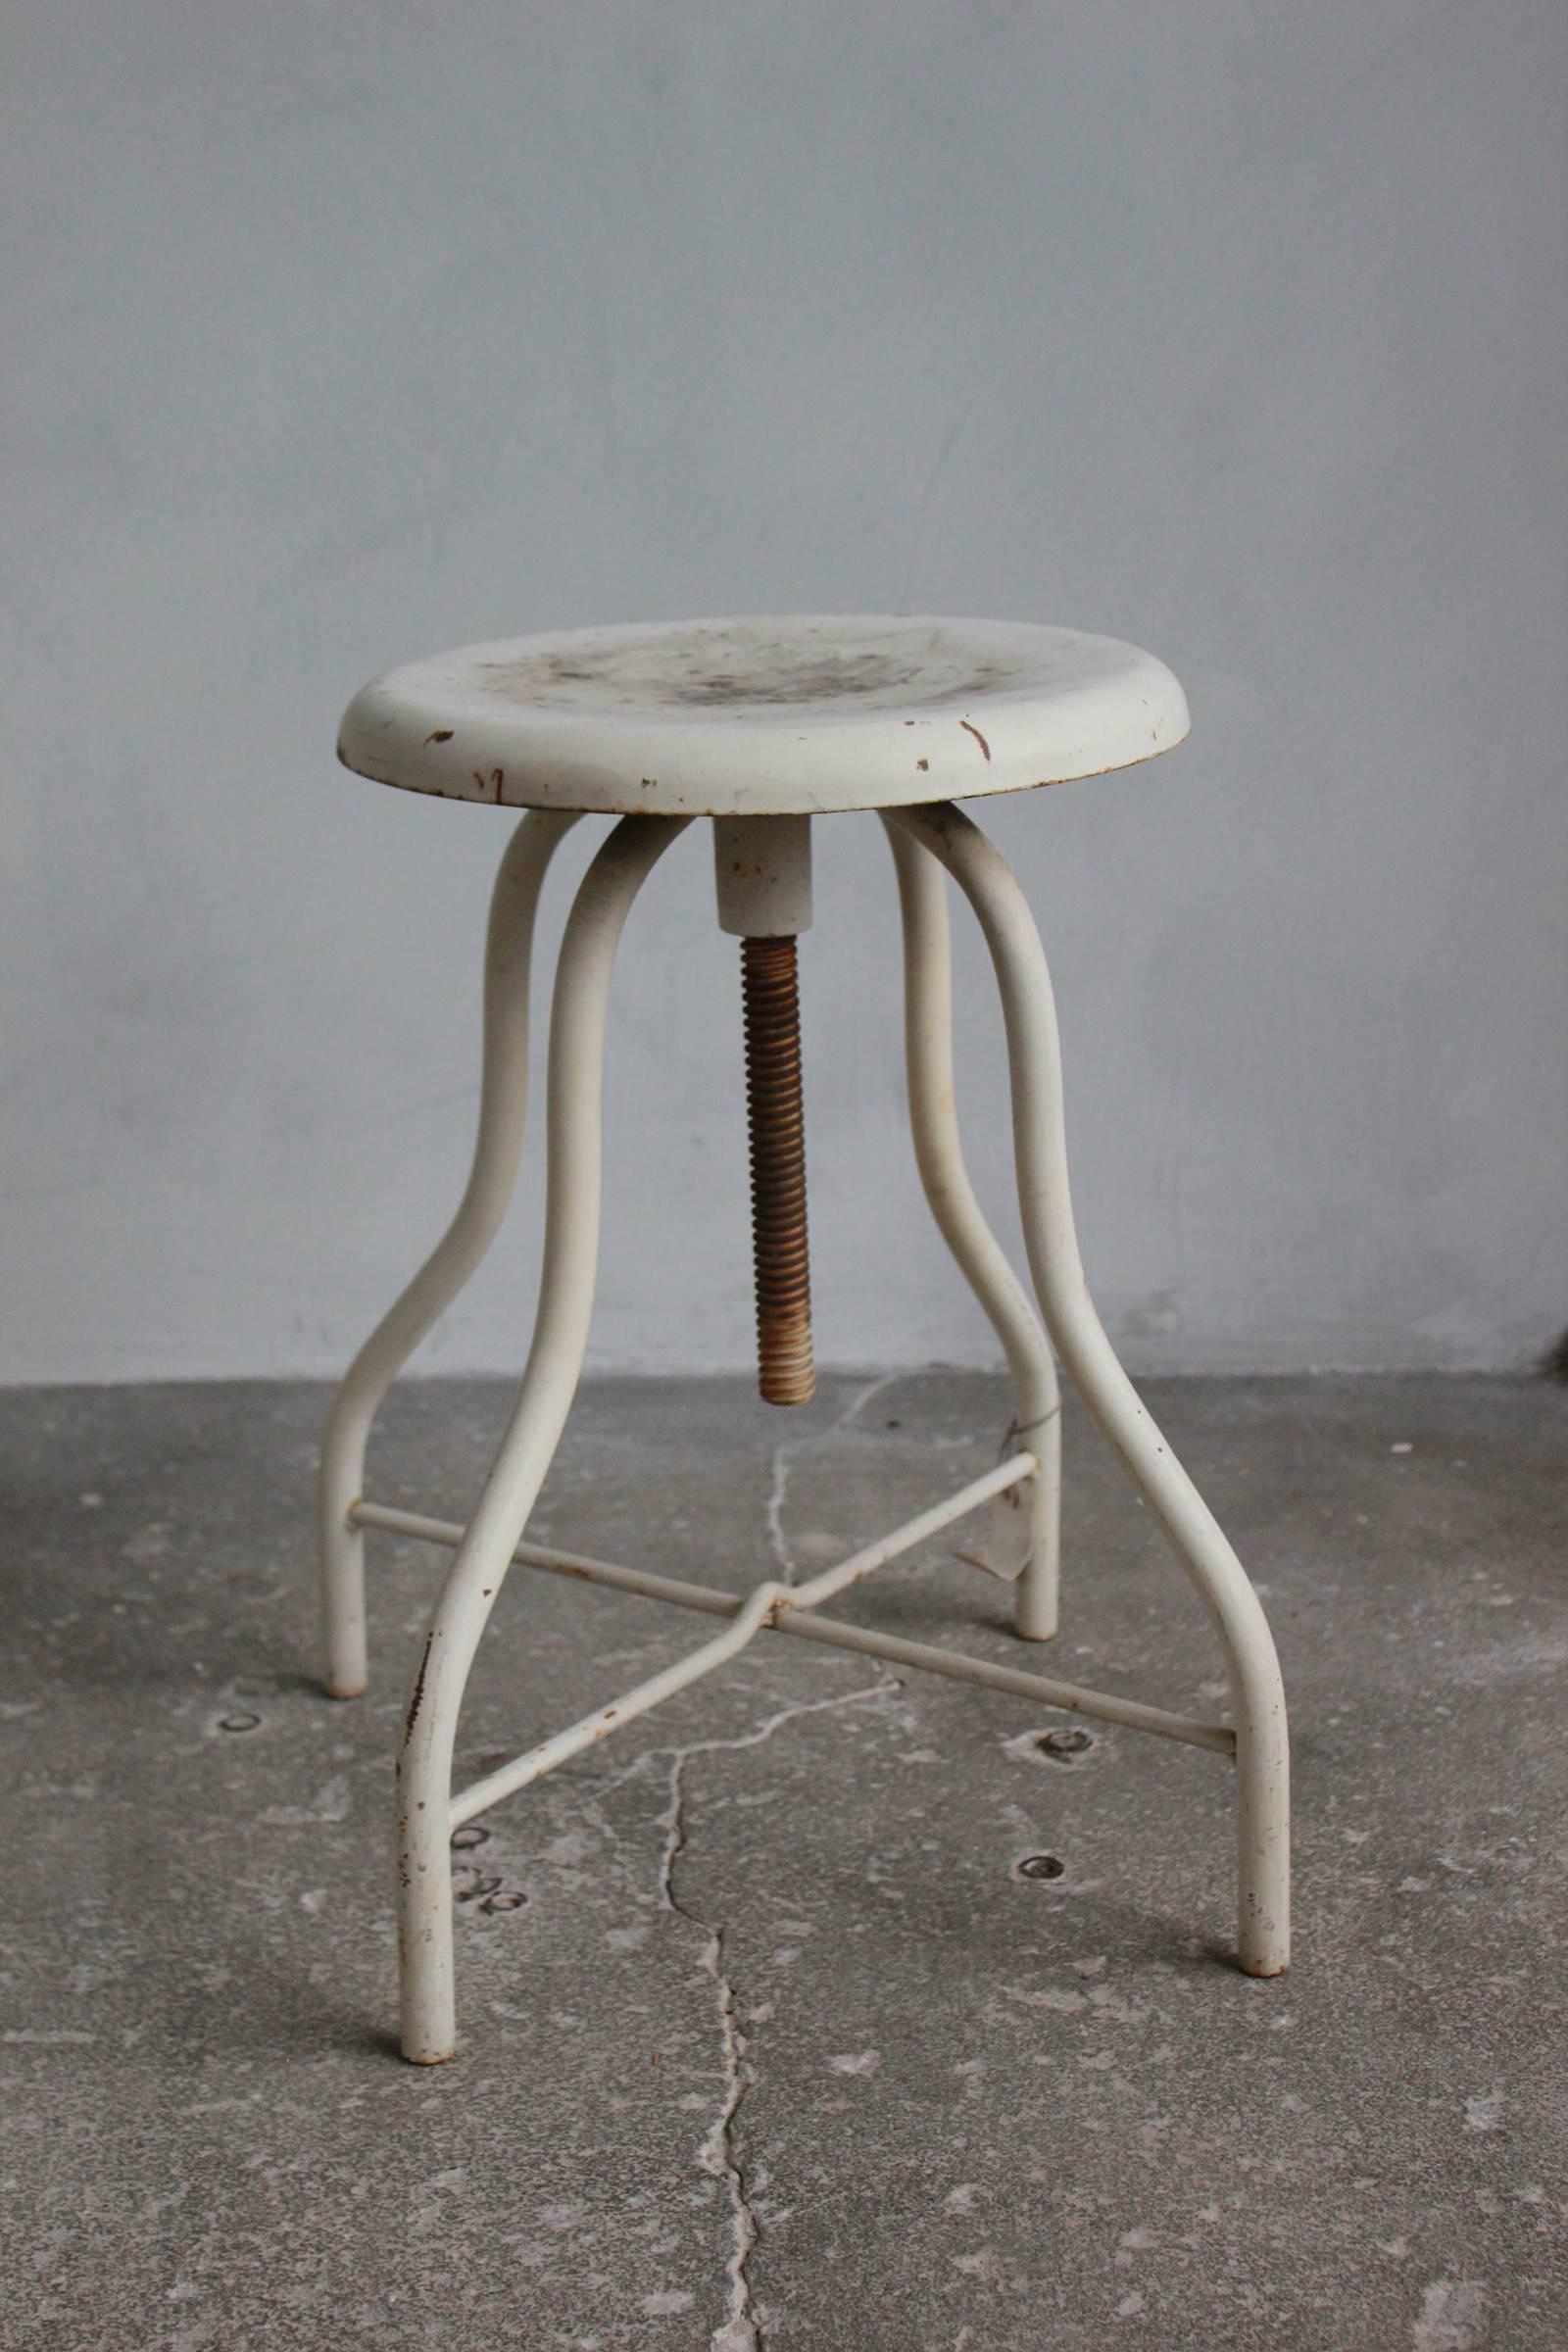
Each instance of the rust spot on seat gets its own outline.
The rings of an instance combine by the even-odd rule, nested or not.
[[[425,738],[425,744],[450,742],[455,731],[451,729],[439,729],[434,731]]]
[[[960,719],[958,723],[963,729],[971,734],[979,746],[987,762],[991,762],[991,755],[989,745],[984,735],[969,721]]]

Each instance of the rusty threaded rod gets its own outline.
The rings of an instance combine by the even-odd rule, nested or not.
[[[742,941],[742,983],[753,1216],[759,1388],[762,1399],[781,1406],[808,1402],[814,1391],[809,1295],[805,1146],[796,937],[745,937]]]

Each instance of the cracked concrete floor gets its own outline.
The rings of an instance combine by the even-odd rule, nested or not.
[[[426,2074],[391,2054],[390,1763],[404,1683],[440,1558],[385,1537],[373,1543],[373,1692],[354,1706],[327,1703],[313,1685],[309,1485],[325,1391],[282,1383],[12,1393],[0,1398],[6,1531],[4,2091],[0,2344],[141,2352],[362,2346],[1089,2352],[1119,2346],[1444,2352],[1568,2343],[1564,2243],[1562,1571],[1568,1393],[1527,1381],[1326,1379],[1147,1383],[1147,1394],[1268,1595],[1295,1713],[1299,1942],[1291,1978],[1259,1985],[1232,1971],[1230,1775],[1215,1756],[1106,1729],[1054,1756],[1037,1742],[1064,1717],[766,1636],[736,1666],[494,1812],[459,1858],[460,2060]],[[716,1583],[818,1566],[986,1466],[1006,1414],[1000,1382],[931,1373],[828,1382],[807,1415],[771,1416],[735,1382],[588,1387],[534,1524],[556,1540]],[[1068,1413],[1065,1631],[1040,1667],[1204,1710],[1220,1696],[1204,1619],[1082,1416]],[[588,1709],[706,1637],[704,1621],[516,1570],[491,1625],[460,1736],[465,1776]],[[411,1383],[387,1406],[371,1483],[382,1498],[457,1517],[476,1489],[510,1394],[500,1383]],[[1007,1659],[1004,1593],[934,1544],[871,1581],[843,1611]]]

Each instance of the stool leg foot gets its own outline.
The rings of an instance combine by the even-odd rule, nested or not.
[[[478,1129],[471,1170],[460,1206],[443,1240],[363,1346],[337,1391],[325,1433],[318,1486],[318,1506],[324,1682],[331,1696],[359,1696],[367,1685],[364,1535],[349,1516],[362,1494],[366,1447],[375,1411],[406,1361],[471,1276],[488,1250],[512,1197],[522,1143],[528,1073],[529,970],[537,903],[553,853],[577,816],[534,810],[516,828],[501,862],[491,902],[484,964],[484,1053]]]
[[[1015,1630],[1026,1640],[1054,1638],[1058,1624],[1060,1468],[1059,1392],[1052,1349],[1014,1271],[983,1216],[964,1164],[956,1120],[954,1071],[951,939],[942,863],[911,831],[883,816],[897,874],[903,923],[906,1089],[917,1169],[936,1224],[999,1337],[1011,1373],[1015,1413],[1007,1441],[1029,1448],[1041,1462],[1038,1474],[1003,1497],[996,1509],[1025,1514],[1026,1525],[1017,1532],[1026,1557],[1015,1598]]]
[[[1059,1046],[1049,969],[1027,901],[1000,854],[965,814],[947,804],[899,811],[893,822],[936,856],[965,893],[978,916],[997,973],[1007,1036],[1018,1184],[1031,1271],[1048,1331],[1088,1408],[1167,1538],[1209,1611],[1226,1660],[1237,1738],[1239,1957],[1243,1970],[1257,1977],[1282,1973],[1290,1958],[1289,1768],[1286,1709],[1275,1648],[1261,1604],[1226,1539],[1142,1402],[1103,1333],[1085,1284],[1071,1212],[1062,1112]]]
[[[564,935],[552,1010],[547,1093],[548,1167],[543,1275],[533,1339],[522,1383],[497,1457],[432,1611],[410,1695],[398,1771],[399,1939],[403,2052],[415,2063],[436,2064],[454,2053],[455,2030],[450,1829],[452,1761],[462,1697],[478,1642],[558,1445],[581,1372],[595,1286],[600,1214],[603,1051],[609,987],[617,941],[641,882],[687,820],[635,816],[622,819],[601,848],[582,882]]]

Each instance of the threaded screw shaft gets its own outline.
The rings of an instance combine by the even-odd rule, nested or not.
[[[742,939],[742,984],[752,1200],[760,1394],[765,1401],[783,1406],[809,1401],[814,1390],[810,1313],[804,1118],[796,938],[781,936]]]

